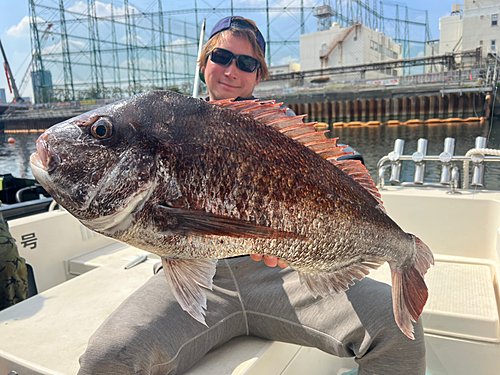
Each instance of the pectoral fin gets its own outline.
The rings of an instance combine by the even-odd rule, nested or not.
[[[162,258],[162,264],[167,280],[174,295],[183,310],[189,313],[195,319],[201,323],[207,325],[205,321],[205,311],[207,307],[206,296],[201,287],[212,290],[212,281],[216,271],[216,260],[199,259],[183,260],[173,260]]]
[[[268,239],[287,238],[292,238],[308,240],[306,237],[291,232],[281,231],[273,228],[252,223],[248,221],[210,213],[204,211],[176,208],[159,205],[156,210],[156,216],[161,217],[169,216],[169,221],[175,220],[175,226],[170,229],[172,232],[180,234],[191,234],[203,236],[209,235],[226,236],[241,238],[264,238]]]

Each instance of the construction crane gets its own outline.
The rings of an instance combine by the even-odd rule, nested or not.
[[[31,70],[32,70],[33,62],[36,57],[36,51],[35,49],[32,53],[30,61],[19,87],[19,91],[21,94],[23,93],[27,83],[29,81]],[[50,29],[52,28],[53,24],[49,23],[46,28],[41,38],[41,41],[44,41],[48,37]]]
[[[24,100],[19,94],[19,92],[16,85],[15,80],[10,67],[8,63],[6,55],[2,44],[0,39],[0,46],[4,61],[4,66],[8,84],[10,93],[13,93],[14,97],[14,102],[24,102]]]

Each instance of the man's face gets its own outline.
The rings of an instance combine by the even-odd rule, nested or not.
[[[238,97],[242,97],[246,98],[251,97],[255,86],[258,85],[257,71],[253,73],[241,71],[236,65],[236,61],[234,58],[228,66],[222,66],[211,61],[209,56],[206,66],[202,71],[204,74],[209,93],[210,100],[217,100],[234,98]],[[256,58],[251,43],[245,38],[237,37],[226,31],[221,43],[216,47],[228,50],[237,55],[248,55]]]

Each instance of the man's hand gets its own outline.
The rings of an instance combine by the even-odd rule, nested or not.
[[[282,268],[284,268],[288,267],[288,263],[284,260],[280,258],[274,257],[276,256],[263,255],[251,254],[250,257],[255,261],[259,261],[263,259],[264,257],[264,262],[267,266],[271,267],[275,267],[278,266]]]

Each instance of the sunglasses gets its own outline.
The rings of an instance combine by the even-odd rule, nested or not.
[[[259,68],[261,67],[261,63],[255,58],[251,56],[245,55],[235,55],[230,51],[220,48],[216,48],[209,54],[211,61],[219,65],[227,66],[231,63],[233,59],[236,59],[236,66],[244,72],[253,73]]]

